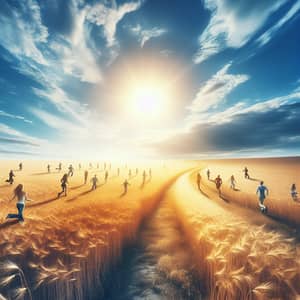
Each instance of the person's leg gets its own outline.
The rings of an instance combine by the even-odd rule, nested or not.
[[[14,218],[18,218],[19,216],[19,214],[13,214],[9,213],[6,218],[7,219]]]
[[[24,205],[23,204],[19,204],[18,202],[17,206],[18,212],[19,212],[18,217],[20,221],[24,221],[23,215]]]

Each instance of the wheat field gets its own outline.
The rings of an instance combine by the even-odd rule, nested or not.
[[[281,232],[272,231],[265,226],[258,226],[250,223],[210,201],[199,192],[193,183],[194,189],[186,189],[191,185],[191,181],[195,182],[195,172],[191,175],[186,175],[179,179],[175,187],[170,192],[175,204],[177,215],[181,222],[190,245],[197,256],[197,267],[199,279],[202,284],[204,294],[210,299],[244,300],[249,299],[299,299],[300,291],[300,261],[299,257],[300,245],[296,240]]]
[[[16,172],[15,185],[22,182],[28,195],[33,201],[25,205],[25,224],[20,224],[16,221],[5,221],[6,213],[16,210],[14,202],[7,202],[12,195],[13,186],[5,184],[0,191],[1,206],[0,219],[0,295],[5,299],[91,299],[97,297],[101,299],[103,279],[110,267],[120,259],[122,249],[127,245],[133,242],[141,220],[153,210],[161,195],[176,175],[184,169],[190,167],[192,163],[178,163],[170,168],[164,167],[161,163],[122,165],[115,164],[109,172],[108,183],[104,182],[104,173],[101,167],[88,168],[90,176],[97,174],[100,181],[99,186],[95,191],[91,191],[91,184],[83,185],[83,176],[84,168],[80,171],[76,169],[73,177],[69,179],[69,189],[67,197],[57,198],[57,193],[60,189],[59,180],[64,172],[41,172],[42,167],[46,166],[46,162],[25,162],[23,172]],[[123,193],[123,180],[128,179],[130,184],[127,195]],[[142,171],[147,170],[147,178],[143,185]],[[10,166],[13,162],[5,162],[1,169]],[[117,168],[120,168],[120,176],[117,175]],[[131,178],[127,175],[132,168]],[[134,174],[137,167],[139,174]],[[148,175],[150,167],[152,175]],[[63,164],[68,167],[68,162]]]

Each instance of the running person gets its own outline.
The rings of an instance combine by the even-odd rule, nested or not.
[[[249,172],[247,167],[245,167],[243,171],[244,173],[244,178],[246,179],[250,179],[249,173],[247,172]]]
[[[269,193],[268,188],[265,186],[263,180],[262,182],[261,180],[260,185],[257,189],[256,194],[260,195],[259,196],[259,205],[262,213],[266,213],[267,212],[267,208],[264,204],[265,199],[266,197]]]
[[[108,175],[108,171],[106,171],[105,174],[105,182],[107,182],[109,174]]]
[[[58,168],[55,168],[60,172],[62,169],[62,163],[59,163]]]
[[[237,188],[235,186],[236,182],[234,175],[231,175],[230,180],[230,188],[234,190]]]
[[[207,179],[210,180],[210,170],[208,168],[206,173],[207,175]]]
[[[199,191],[201,188],[200,187],[201,179],[201,175],[199,171],[197,174],[197,184]]]
[[[298,195],[297,191],[296,186],[295,184],[292,184],[290,192],[291,194],[292,199],[295,201],[298,199],[297,195]]]
[[[126,179],[123,184],[124,190],[123,194],[126,194],[128,190],[128,186],[130,185],[128,181],[126,180],[128,179]]]
[[[47,165],[47,170],[49,174],[51,171],[50,167],[51,169],[50,164]]]
[[[58,193],[58,198],[64,193],[66,197],[67,195],[67,189],[68,179],[68,175],[65,173],[61,179],[61,183],[62,191]]]
[[[10,202],[16,198],[17,198],[17,203],[16,205],[18,210],[18,214],[8,214],[6,218],[7,219],[13,218],[17,218],[19,221],[20,222],[24,222],[23,212],[25,207],[25,202],[28,201],[33,201],[29,199],[28,200],[26,193],[23,189],[23,185],[21,184],[19,184],[14,190],[14,195]]]
[[[92,188],[90,189],[95,190],[97,187],[98,179],[96,175],[94,175],[94,176],[91,180],[92,184]]]
[[[144,169],[143,174],[143,180],[142,185],[144,185],[145,184],[147,175],[146,176],[146,172]]]
[[[215,179],[216,188],[217,188],[219,195],[220,197],[221,195],[221,190],[222,180],[219,174]]]
[[[88,183],[87,182],[88,176],[88,172],[89,171],[85,170],[84,175],[84,184]]]
[[[69,169],[68,176],[68,177],[72,177],[74,173],[74,169],[72,165],[73,164],[71,164],[68,169]]]
[[[10,170],[8,177],[9,178],[5,181],[8,182],[12,185],[14,182],[14,178],[15,176],[13,170]]]

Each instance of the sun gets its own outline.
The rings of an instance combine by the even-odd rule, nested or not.
[[[165,103],[165,96],[162,88],[158,86],[148,85],[141,85],[135,87],[132,92],[130,96],[130,108],[133,113],[139,115],[144,118],[145,116],[153,118],[157,117],[163,112],[163,108]]]
[[[164,118],[167,111],[168,104],[168,100],[169,96],[165,87],[159,82],[150,81],[148,82],[137,82],[128,89],[127,95],[125,100],[125,104],[127,108],[127,111],[132,119],[144,122],[149,121],[158,121]]]

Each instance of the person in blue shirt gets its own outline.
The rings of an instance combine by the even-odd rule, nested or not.
[[[264,204],[265,199],[266,197],[269,193],[268,188],[265,186],[263,181],[261,181],[259,187],[257,189],[256,194],[258,194],[259,198],[259,205],[262,213],[265,213],[267,211],[267,207]]]

